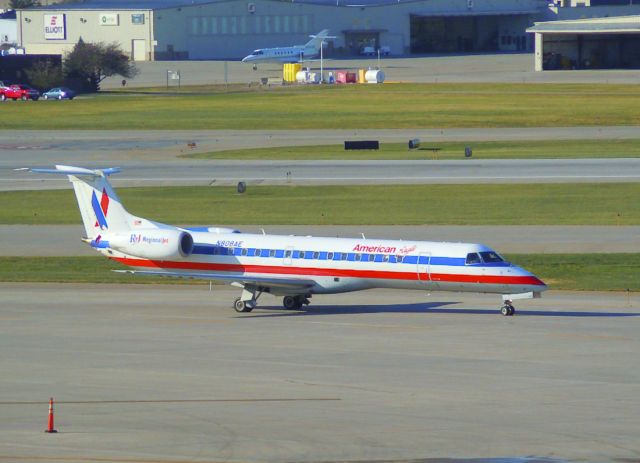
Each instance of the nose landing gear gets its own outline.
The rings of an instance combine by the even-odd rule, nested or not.
[[[513,316],[515,313],[515,309],[510,300],[505,300],[503,305],[500,310],[502,315],[505,316]]]

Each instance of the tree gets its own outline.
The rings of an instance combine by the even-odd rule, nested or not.
[[[64,81],[62,72],[62,68],[59,62],[55,62],[49,59],[37,60],[33,65],[25,70],[29,83],[38,88],[42,89],[46,89],[63,85]]]
[[[39,0],[10,0],[9,4],[9,8],[14,10],[19,9],[27,9],[33,7],[40,6],[40,4]]]
[[[118,75],[128,78],[132,78],[138,73],[137,69],[116,43],[107,44],[103,43],[86,43],[80,38],[73,50],[66,55],[64,62],[64,74],[67,79],[78,83],[82,90],[91,91],[98,91],[100,82],[109,76]]]

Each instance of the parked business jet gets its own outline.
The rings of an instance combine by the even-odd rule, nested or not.
[[[300,309],[315,294],[328,294],[380,288],[489,293],[501,294],[503,299],[502,315],[514,315],[513,300],[537,297],[548,288],[541,280],[531,273],[505,260],[493,250],[481,244],[368,239],[324,238],[241,233],[233,229],[213,227],[183,228],[159,223],[127,213],[108,180],[108,176],[119,172],[118,167],[98,170],[58,165],[53,169],[21,169],[33,172],[67,175],[74,188],[86,233],[83,241],[107,257],[133,268],[121,272],[223,281],[242,288],[241,296],[235,300],[233,306],[237,312],[251,312],[257,305],[258,298],[264,293],[282,296],[285,309]]]
[[[254,70],[257,66],[257,63],[264,62],[289,63],[295,63],[302,62],[311,58],[315,58],[319,53],[322,40],[327,38],[329,30],[325,29],[315,35],[310,35],[311,40],[304,45],[297,45],[286,47],[267,48],[254,50],[251,54],[243,58],[241,62],[250,62],[254,63]]]

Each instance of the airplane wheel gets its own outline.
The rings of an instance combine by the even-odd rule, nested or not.
[[[501,314],[504,316],[513,316],[515,312],[515,308],[512,306],[508,304],[506,304],[502,306],[501,310]]]
[[[247,306],[246,302],[241,300],[241,298],[237,298],[234,302],[234,308],[236,312],[242,313],[251,312],[252,308]]]
[[[305,304],[307,305],[309,304],[309,300],[305,297],[301,295],[295,297],[296,303],[296,310],[300,310]]]
[[[296,297],[292,296],[285,296],[283,299],[283,305],[286,310],[295,310],[299,308],[300,308],[300,306]]]

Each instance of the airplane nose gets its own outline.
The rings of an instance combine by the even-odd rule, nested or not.
[[[245,57],[240,61],[244,62],[247,62],[249,57],[247,57],[249,56]]]
[[[530,274],[529,275],[530,283],[529,283],[532,287],[534,291],[538,292],[542,292],[548,290],[548,286],[539,278],[535,275],[529,272],[526,272]]]
[[[541,292],[545,291],[549,288],[544,281],[543,281],[534,274],[520,267],[514,266],[517,275],[518,275],[522,278],[522,282],[529,288],[528,291]]]
[[[547,290],[548,288],[548,286],[542,280],[537,277],[533,277],[536,281],[536,283],[534,283],[535,289],[537,291],[542,292]]]

